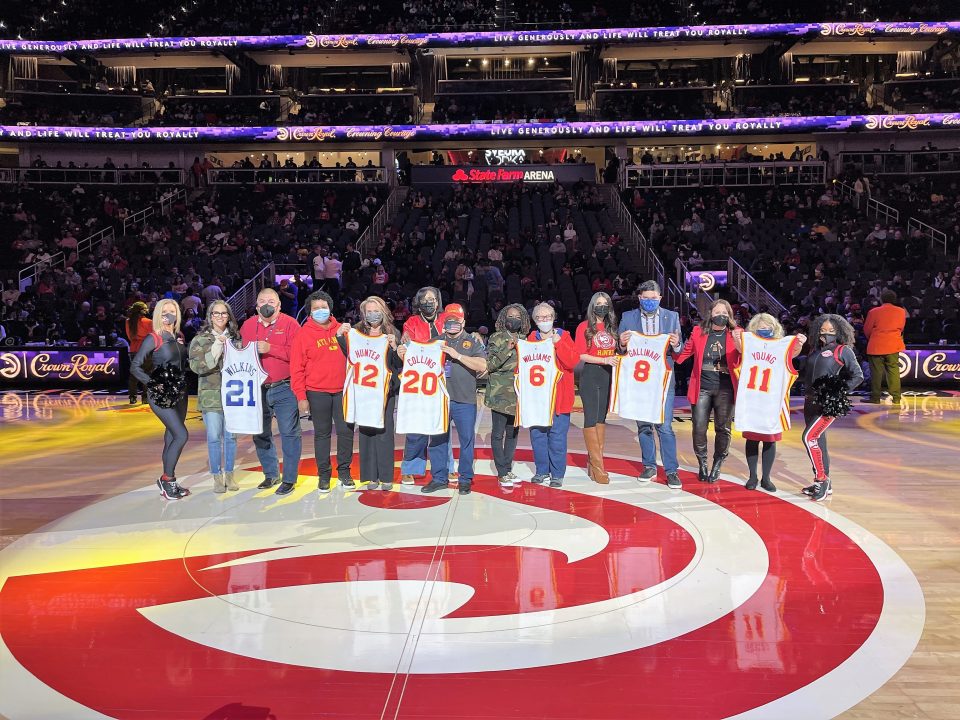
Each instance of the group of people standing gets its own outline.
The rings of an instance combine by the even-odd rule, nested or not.
[[[393,489],[396,433],[405,435],[399,480],[406,485],[431,472],[421,492],[432,493],[455,481],[461,494],[470,494],[474,475],[474,443],[478,422],[478,380],[487,381],[483,401],[492,413],[491,451],[500,486],[508,489],[523,480],[513,472],[519,428],[528,426],[536,469],[529,482],[562,487],[567,468],[567,442],[575,396],[575,368],[582,364],[579,380],[588,477],[601,485],[610,482],[604,459],[608,412],[636,420],[643,468],[637,480],[647,483],[657,475],[657,441],[668,487],[681,488],[673,421],[675,364],[693,361],[688,393],[700,482],[716,483],[730,448],[734,415],[745,438],[749,478],[745,487],[776,491],[770,476],[782,431],[789,427],[789,391],[798,373],[792,363],[808,340],[802,335],[784,337],[782,325],[769,314],[757,314],[743,331],[728,302],[719,299],[684,343],[678,313],[660,307],[660,287],[650,280],[637,288],[639,307],[618,319],[609,294],[597,292],[573,335],[557,325],[554,308],[544,302],[529,312],[519,303],[502,308],[488,342],[466,331],[463,307],[443,304],[438,288],[423,287],[414,298],[415,313],[398,330],[383,299],[372,295],[360,303],[360,321],[351,326],[334,318],[332,296],[317,290],[305,300],[309,316],[302,327],[280,309],[280,297],[269,287],[258,294],[255,314],[239,327],[227,303],[211,302],[203,329],[186,349],[179,333],[180,307],[168,299],[157,303],[151,328],[132,361],[133,378],[150,384],[147,367],[187,366],[199,376],[198,406],[203,414],[215,493],[239,489],[233,475],[236,446],[234,427],[249,428],[264,475],[259,487],[285,496],[296,487],[301,457],[301,415],[312,418],[319,493],[332,490],[331,443],[335,428],[337,479],[344,488]],[[811,349],[806,361],[803,440],[815,477],[805,492],[820,501],[831,493],[826,432],[834,420],[818,405],[812,390],[818,378],[841,374],[850,390],[864,379],[853,350],[853,330],[844,318],[824,314],[813,323]],[[178,500],[190,493],[176,481],[176,465],[187,439],[185,396],[159,404],[151,395],[150,406],[164,425],[163,473],[157,482],[164,497]],[[271,423],[276,417],[284,460],[281,472]],[[355,478],[352,463],[355,434],[359,436],[359,468]],[[455,467],[450,436],[456,429],[460,461]],[[708,425],[714,421],[713,457],[709,458]]]

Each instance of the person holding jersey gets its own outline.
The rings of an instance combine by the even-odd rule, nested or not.
[[[137,301],[130,306],[125,324],[125,329],[129,345],[130,360],[137,354],[143,341],[153,330],[153,324],[149,314],[148,306],[143,301]],[[134,374],[130,372],[128,380],[128,398],[131,405],[136,404],[139,389],[143,402],[147,401],[146,387],[140,382]]]
[[[264,418],[262,434],[252,436],[258,459],[264,471],[264,479],[257,488],[268,489],[279,483],[281,477],[277,452],[272,429],[272,419],[276,417],[281,439],[283,458],[282,481],[274,493],[282,496],[291,493],[296,485],[302,448],[302,439],[298,403],[290,385],[290,350],[301,327],[294,318],[280,311],[280,297],[273,288],[265,288],[258,293],[256,301],[256,315],[245,320],[240,331],[243,344],[256,343],[262,367],[267,374],[266,382],[262,385]]]
[[[441,306],[441,294],[438,288],[428,286],[422,288],[416,293],[413,304],[415,312],[404,323],[400,342],[404,344],[410,342],[427,343],[444,335],[440,310]],[[403,459],[401,463],[401,483],[413,485],[415,476],[422,476],[426,474],[426,459],[431,440],[427,435],[409,434],[405,438]],[[435,463],[431,452],[431,472],[440,472],[439,462]],[[446,457],[443,464],[446,465]]]
[[[148,400],[150,408],[163,424],[165,429],[162,457],[162,474],[157,482],[163,498],[179,500],[189,495],[190,491],[180,486],[176,477],[176,466],[189,437],[185,422],[187,410],[187,398],[184,386],[179,398],[174,398],[172,406],[162,407],[149,389],[151,378],[144,369],[144,364],[151,361],[154,373],[163,366],[171,366],[182,373],[187,364],[188,355],[180,330],[181,313],[178,302],[168,299],[158,301],[153,314],[152,331],[142,342],[140,349],[132,360],[130,371],[139,381],[148,387]]]
[[[574,403],[575,387],[574,371],[579,359],[579,354],[568,332],[555,326],[556,316],[554,308],[549,303],[541,303],[534,308],[532,317],[537,329],[529,334],[527,339],[531,341],[549,341],[554,344],[556,363],[561,375],[556,391],[553,422],[549,427],[530,427],[530,433],[535,465],[535,474],[531,482],[539,484],[549,481],[550,487],[561,487],[565,476],[567,461],[567,446],[570,417]]]
[[[226,431],[221,388],[226,343],[238,344],[240,336],[237,324],[230,307],[225,301],[217,300],[209,305],[204,326],[191,342],[189,349],[189,362],[191,370],[198,375],[197,407],[201,412],[206,431],[209,465],[214,481],[214,493],[240,490],[234,478],[234,465],[236,453],[236,437],[233,433]]]
[[[612,369],[617,363],[617,341],[618,332],[617,319],[610,296],[602,291],[593,295],[587,307],[585,320],[576,329],[575,344],[580,359],[584,364],[580,374],[579,389],[583,407],[583,435],[588,454],[588,477],[599,484],[609,484],[609,476],[604,467],[605,424],[610,398]]]
[[[366,482],[366,490],[391,490],[393,486],[394,467],[395,413],[403,362],[397,352],[399,344],[399,334],[393,324],[392,315],[382,298],[370,296],[360,304],[361,320],[354,329],[348,323],[341,324],[337,331],[337,340],[343,355],[349,359],[349,343],[347,335],[351,329],[370,338],[386,337],[388,350],[378,371],[390,375],[383,393],[383,427],[366,426],[361,422],[355,423],[359,428],[359,472],[361,484]]]
[[[746,461],[749,472],[749,477],[745,485],[746,489],[753,491],[758,485],[767,492],[775,492],[776,488],[770,477],[776,454],[776,445],[782,438],[782,432],[768,434],[748,431],[744,431]],[[766,313],[759,313],[750,320],[746,330],[765,340],[781,340],[784,336],[784,329],[776,318]],[[785,363],[782,372],[796,372],[792,370],[792,359],[798,356],[806,340],[806,336],[798,334],[789,348],[787,356],[791,362],[789,369]],[[733,337],[738,345],[738,349],[743,354],[743,336],[738,334]],[[791,381],[785,384],[787,395],[785,400],[789,412],[789,392]],[[762,445],[762,472],[758,479],[758,462],[761,458],[761,443]],[[741,400],[745,391],[741,388]]]
[[[669,334],[671,352],[666,361],[670,369],[674,369],[675,357],[682,347],[680,319],[678,313],[661,307],[661,289],[656,281],[651,280],[641,283],[637,289],[639,308],[624,313],[619,326],[621,348],[629,344],[630,332],[652,335]],[[656,476],[656,443],[653,436],[655,431],[659,440],[661,458],[666,476],[667,485],[673,489],[680,489],[682,485],[678,473],[679,465],[677,457],[675,434],[672,427],[675,392],[675,383],[670,381],[664,401],[663,423],[655,425],[648,423],[637,422],[638,436],[642,456],[643,470],[637,481],[645,484]]]
[[[516,423],[517,401],[515,378],[518,364],[517,341],[530,333],[531,325],[529,314],[521,304],[511,304],[502,308],[497,318],[493,335],[488,340],[487,349],[486,368],[488,375],[484,400],[486,405],[491,411],[491,442],[493,459],[500,486],[506,489],[512,488],[518,477],[512,472],[519,430]]]
[[[863,382],[864,376],[854,350],[855,332],[847,320],[836,314],[823,314],[811,323],[810,332],[814,346],[806,361],[804,380],[805,386],[804,416],[805,424],[802,439],[814,472],[814,483],[802,490],[815,501],[823,501],[832,491],[826,432],[837,418],[824,414],[825,410],[816,401],[815,384],[819,378],[840,375],[846,382],[847,392],[852,391]]]
[[[346,361],[337,339],[340,323],[332,315],[333,299],[328,293],[317,290],[304,300],[309,316],[294,340],[291,350],[291,388],[297,400],[300,415],[311,414],[314,430],[314,448],[318,474],[318,493],[330,492],[332,471],[330,457],[332,428],[336,429],[337,447],[336,451],[338,480],[344,488],[351,489],[356,486],[351,476],[351,463],[353,454],[354,428],[344,419],[343,404],[343,390],[346,377]]]

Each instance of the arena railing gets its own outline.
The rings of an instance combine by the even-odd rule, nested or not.
[[[617,187],[611,184],[605,184],[599,186],[607,195],[608,208],[613,211],[628,240],[638,254],[644,278],[656,280],[662,289],[665,289],[667,277],[664,266],[657,256],[650,243],[637,225],[633,214],[621,199]]]
[[[397,186],[391,192],[384,204],[373,217],[371,221],[358,238],[356,242],[356,249],[362,255],[367,245],[381,234],[402,204],[406,201],[410,190],[409,186]]]
[[[186,200],[186,188],[179,188],[176,192],[161,197],[159,201],[125,218],[122,227],[122,234],[126,235],[128,231],[146,223],[148,219],[157,215],[165,216],[169,213],[176,202],[182,200]]]
[[[269,263],[228,298],[227,302],[238,321],[241,322],[253,314],[257,295],[263,288],[273,287],[276,273],[276,267],[274,263]]]
[[[864,193],[859,193],[848,183],[842,181],[834,180],[834,187],[840,192],[841,196],[848,197],[855,208],[864,212],[868,217],[872,216],[888,224],[893,223],[899,223],[900,213],[898,209],[877,200]]]
[[[207,180],[209,185],[233,185],[258,183],[279,184],[346,184],[369,183],[385,184],[387,180],[385,168],[381,167],[337,168],[306,168],[233,168],[213,169],[207,170]]]
[[[841,168],[850,166],[867,175],[955,174],[960,172],[960,150],[942,150],[897,151],[850,152],[846,151],[838,153],[837,157]]]
[[[37,262],[20,270],[19,275],[19,289],[23,291],[35,282],[36,278],[44,271],[65,267],[69,257],[75,254],[79,257],[99,245],[105,240],[114,241],[116,232],[112,226],[103,229],[79,241],[76,250],[71,250],[69,254],[61,251],[53,255],[49,262]]]
[[[727,285],[736,295],[740,301],[746,303],[756,312],[764,311],[779,316],[787,310],[785,306],[757,280],[738,262],[734,258],[730,257],[727,262]]]
[[[949,250],[948,245],[948,237],[946,233],[916,218],[910,217],[907,224],[908,233],[912,235],[914,231],[918,231],[922,236],[929,239],[931,248],[938,250],[946,256]],[[960,260],[960,246],[958,246],[957,253],[958,260]]]
[[[788,185],[824,185],[827,177],[827,163],[823,161],[771,161],[767,162],[689,163],[662,163],[646,165],[631,165],[626,168],[626,187],[662,188],[736,186],[745,187]]]
[[[0,182],[14,183],[53,184],[132,185],[183,184],[185,179],[185,171],[170,168],[7,168],[0,172]]]

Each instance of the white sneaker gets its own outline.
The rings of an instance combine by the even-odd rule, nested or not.
[[[511,471],[510,473],[509,471],[505,477],[509,479],[510,480],[514,481],[518,480],[518,476]]]
[[[499,477],[499,483],[500,487],[506,489],[510,489],[514,487],[514,483],[509,477],[509,475],[505,476]]]

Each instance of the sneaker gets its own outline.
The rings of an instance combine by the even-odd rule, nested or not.
[[[802,493],[806,495],[811,496],[815,494],[819,491],[820,482],[814,482],[813,484],[802,489]],[[827,494],[832,494],[832,487],[827,489]]]
[[[824,500],[831,492],[831,482],[829,478],[819,482],[819,486],[815,492],[811,495],[811,499],[817,502]]]
[[[380,490],[383,491],[391,491],[393,488],[393,483],[391,482],[382,482],[380,485]]]
[[[509,477],[509,475],[505,476],[502,476],[498,478],[499,483],[500,487],[506,489],[510,489],[514,487],[514,483]]]
[[[286,482],[282,482],[274,493],[280,496],[284,496],[291,493],[295,487],[295,483]]]
[[[468,484],[460,484],[458,490],[459,495],[469,495],[471,492],[471,486]]]
[[[330,491],[331,487],[331,483],[329,478],[320,478],[318,481],[318,491],[322,493],[326,493]]]
[[[448,486],[446,482],[438,483],[432,481],[420,488],[422,493],[432,493],[442,489],[446,489]]]
[[[641,474],[637,478],[638,482],[644,483],[649,482],[656,476],[657,470],[655,466],[649,468],[645,466]]]
[[[682,484],[677,473],[673,472],[674,473],[668,473],[666,477],[667,479],[667,486],[673,489],[682,489]]]
[[[507,473],[505,477],[511,481],[518,480],[518,476],[511,471]]]
[[[459,473],[455,471],[448,473],[448,481],[455,481],[459,479]]]
[[[549,480],[550,477],[548,473],[543,475],[535,475],[531,478],[530,482],[536,484],[541,484]]]
[[[760,482],[760,487],[764,490],[772,493],[777,491],[776,487],[769,478],[763,478]]]
[[[379,481],[370,481],[365,484],[361,484],[361,489],[366,491],[377,490],[379,489]]]
[[[356,482],[351,478],[347,478],[340,481],[341,486],[346,490],[356,490],[357,486]]]
[[[179,486],[175,480],[164,481],[162,478],[157,480],[157,484],[164,499],[171,500],[179,500],[185,497],[183,489]]]
[[[549,486],[552,488],[558,488],[562,487],[563,483],[563,478],[556,478],[551,476],[550,479]]]
[[[401,475],[401,484],[406,485],[411,485],[415,484],[415,480],[413,475]]]
[[[273,487],[280,482],[278,478],[273,478],[265,477],[265,479],[258,485],[258,489],[268,489]]]
[[[133,405],[137,404],[137,399],[136,395],[129,397],[129,405]]]

